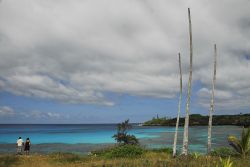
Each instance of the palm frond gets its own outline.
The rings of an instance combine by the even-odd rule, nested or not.
[[[250,128],[246,129],[248,130],[243,130],[242,135],[242,142],[241,140],[242,144],[242,147],[245,151],[246,153],[249,152],[250,148]]]
[[[250,153],[250,128],[249,128],[246,130],[245,131],[243,127],[243,129],[242,134],[240,139],[239,139],[236,137],[232,135],[228,136],[228,141],[230,146],[232,146],[235,150],[237,152],[240,154],[241,154],[244,158],[246,154]]]
[[[241,142],[236,136],[230,135],[228,138],[229,145],[233,147],[236,151],[237,152],[241,154],[242,154],[242,149]]]

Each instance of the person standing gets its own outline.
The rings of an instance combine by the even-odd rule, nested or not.
[[[21,137],[19,137],[17,141],[17,154],[22,154],[23,141]]]
[[[26,140],[24,150],[26,155],[29,155],[30,149],[30,147],[31,143],[29,138],[26,138]]]

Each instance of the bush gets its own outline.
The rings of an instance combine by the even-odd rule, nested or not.
[[[129,124],[129,120],[125,120],[125,121],[117,125],[117,134],[113,135],[113,139],[114,137],[116,141],[120,144],[130,144],[135,145],[139,144],[139,142],[137,138],[133,135],[126,134],[128,133],[128,131],[133,127],[131,126],[133,125]]]
[[[117,147],[116,147],[110,151],[107,155],[107,156],[111,158],[118,157],[137,157],[142,155],[144,151],[141,147],[133,145],[125,145]]]
[[[233,156],[237,154],[235,151],[228,147],[222,147],[214,149],[211,153],[212,156],[217,156],[224,157]]]
[[[164,152],[165,153],[172,154],[173,153],[173,149],[171,148],[160,148],[158,149],[150,149],[149,151],[155,152],[158,153]]]
[[[118,146],[111,146],[109,147],[100,149],[92,151],[91,152],[89,155],[94,156],[92,155],[97,156],[104,156],[108,153],[112,151],[114,149],[116,149],[114,148]]]
[[[98,156],[102,156],[106,158],[130,158],[137,157],[141,156],[144,152],[144,151],[141,147],[134,145],[120,145],[112,148],[108,148],[103,150],[95,151],[93,151],[92,154]]]

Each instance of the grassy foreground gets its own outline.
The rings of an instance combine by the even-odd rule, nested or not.
[[[166,167],[170,166],[177,167],[212,167],[226,167],[225,163],[228,159],[228,157],[221,158],[218,156],[208,156],[196,154],[191,155],[186,157],[182,157],[172,158],[172,154],[165,150],[148,150],[143,152],[140,156],[128,157],[110,157],[103,154],[94,154],[86,156],[69,153],[54,153],[46,155],[33,154],[28,156],[23,155],[19,156],[13,155],[0,155],[0,167],[63,167],[80,167],[84,166],[89,167],[152,167]],[[238,167],[245,167],[249,166],[250,162],[250,155],[243,159],[237,156],[234,156],[229,159],[233,166]]]

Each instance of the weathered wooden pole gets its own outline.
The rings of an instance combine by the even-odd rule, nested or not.
[[[192,28],[191,19],[190,10],[188,7],[188,14],[189,24],[189,28],[190,50],[190,63],[189,72],[188,89],[186,105],[186,112],[184,128],[183,141],[183,147],[182,154],[187,155],[188,153],[188,135],[189,121],[190,105],[191,90],[192,78],[192,62],[193,52],[192,35]]]
[[[181,58],[180,53],[178,54],[179,58],[179,67],[180,83],[180,92],[179,97],[178,110],[177,114],[176,127],[174,139],[173,150],[173,157],[177,156],[176,155],[176,146],[177,142],[178,134],[179,120],[181,107],[182,99],[182,73],[181,62]]]
[[[215,88],[216,74],[216,67],[217,61],[216,63],[217,55],[217,48],[215,43],[214,48],[214,70],[213,74],[212,87],[212,91],[210,105],[209,117],[208,128],[208,138],[207,153],[210,154],[211,152],[211,139],[212,133],[211,135],[212,129],[212,118],[214,110],[214,92]]]

